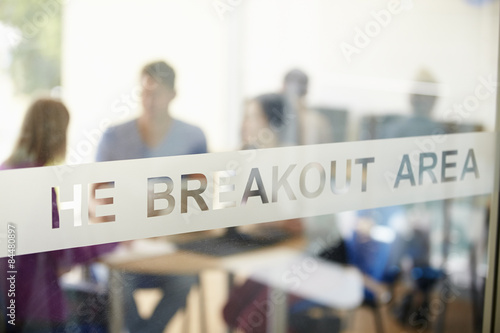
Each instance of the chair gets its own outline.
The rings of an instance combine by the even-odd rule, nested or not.
[[[373,310],[375,323],[376,333],[384,333],[384,327],[380,310],[380,305],[382,301],[388,303],[393,299],[394,287],[401,271],[398,265],[401,243],[395,231],[384,225],[390,220],[391,216],[401,213],[401,207],[388,207],[379,209],[359,211],[359,218],[367,220],[372,224],[370,228],[363,231],[355,230],[350,239],[345,240],[348,260],[348,263],[358,268],[365,275],[374,281],[388,286],[390,294],[387,300],[379,300],[375,292],[365,286],[363,306],[366,306]]]

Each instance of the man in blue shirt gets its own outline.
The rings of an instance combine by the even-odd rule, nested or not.
[[[110,128],[104,133],[98,148],[96,161],[107,161],[204,153],[208,152],[205,135],[200,128],[174,118],[170,114],[170,103],[176,97],[175,84],[175,73],[172,67],[162,61],[158,61],[146,65],[141,72],[142,91],[141,96],[142,112],[138,118]],[[124,302],[126,310],[125,322],[130,332],[162,332],[177,310],[185,306],[187,296],[193,284],[197,283],[197,277],[190,275],[150,275],[130,273],[123,273],[124,285]],[[163,292],[163,296],[149,319],[145,320],[139,316],[133,295],[133,291],[140,288],[160,288]]]
[[[202,153],[207,153],[207,146],[205,136],[201,129],[197,127],[172,117],[169,111],[169,105],[176,95],[174,86],[175,80],[175,71],[164,62],[160,61],[145,66],[141,73],[142,92],[141,96],[142,112],[138,118],[117,126],[109,128],[104,134],[98,148],[96,161],[105,161],[167,156]]]

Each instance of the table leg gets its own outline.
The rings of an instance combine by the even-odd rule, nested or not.
[[[123,280],[119,271],[114,269],[110,269],[109,293],[110,303],[109,305],[111,310],[108,320],[109,320],[109,326],[110,332],[123,332],[124,326],[124,318],[123,295]]]
[[[206,333],[208,324],[206,314],[206,304],[203,285],[203,275],[201,271],[198,276],[198,283],[199,299],[200,311],[201,333]]]
[[[280,299],[283,301],[274,303],[274,310],[268,315],[267,320],[267,332],[271,333],[286,333],[288,326],[288,306],[287,293],[280,289],[279,288],[269,287],[269,294],[272,295],[276,299]]]
[[[227,285],[228,297],[234,286],[234,280],[235,276],[232,272],[228,272],[227,275]],[[235,333],[236,331],[236,329],[232,329],[231,327],[228,327],[227,333]]]

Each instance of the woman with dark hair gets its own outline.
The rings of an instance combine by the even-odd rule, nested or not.
[[[241,129],[242,149],[260,149],[277,147],[281,145],[279,138],[286,121],[285,116],[285,102],[282,95],[272,93],[257,96],[246,103]],[[265,317],[257,324],[248,325],[248,317],[260,311],[255,304],[268,304],[269,291],[268,286],[249,278],[241,285],[236,287],[231,291],[228,301],[223,310],[224,321],[232,328],[236,328],[246,333],[258,333],[267,331],[267,318]],[[256,234],[265,235],[279,230],[284,231],[292,237],[303,233],[303,224],[301,219],[294,219],[290,220],[277,221],[242,227],[250,235]]]
[[[6,324],[5,332],[66,332],[68,320],[70,313],[63,291],[59,283],[59,276],[76,264],[85,263],[98,256],[113,249],[115,244],[102,245],[69,249],[16,256],[16,285],[15,298],[16,310],[14,323],[4,310],[2,325]],[[64,159],[66,151],[66,137],[69,120],[69,112],[62,102],[52,99],[38,99],[29,108],[25,116],[18,141],[10,157],[0,166],[0,170],[46,166],[61,163]],[[0,299],[4,309],[7,301],[8,281],[4,275],[8,270],[8,258],[0,258],[0,270],[3,274],[0,278]],[[57,206],[57,199],[53,200],[53,219],[59,220]],[[54,191],[52,198],[56,198]]]
[[[279,94],[263,94],[249,101],[246,105],[241,131],[242,145],[244,149],[259,148],[269,148],[276,147],[280,145],[278,133],[282,127],[285,121],[284,116],[284,110],[285,106],[283,96]]]

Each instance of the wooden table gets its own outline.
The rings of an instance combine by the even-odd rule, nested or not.
[[[363,282],[361,273],[355,268],[340,265],[304,255],[301,251],[305,246],[306,242],[305,238],[295,238],[274,245],[243,253],[222,257],[218,257],[166,247],[158,247],[158,252],[152,251],[137,254],[131,248],[130,253],[114,253],[102,260],[111,268],[111,277],[110,286],[112,318],[110,324],[111,332],[121,332],[123,325],[123,300],[120,294],[121,288],[120,271],[132,272],[146,274],[199,274],[203,271],[212,269],[223,270],[229,273],[246,275],[268,285],[275,292],[292,293],[338,309],[351,309],[361,305],[363,294]],[[268,322],[273,333],[286,332],[286,302],[277,304],[273,315]],[[297,267],[301,268],[306,273],[297,275]],[[283,274],[289,274],[289,279],[283,277]]]

